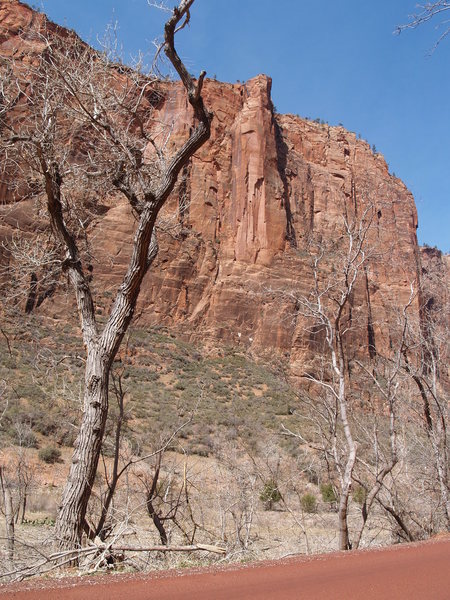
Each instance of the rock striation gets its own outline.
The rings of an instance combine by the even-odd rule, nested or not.
[[[370,239],[373,256],[359,279],[351,303],[357,317],[350,340],[354,352],[388,351],[392,316],[408,302],[411,283],[421,277],[421,261],[416,235],[417,215],[413,197],[401,180],[390,174],[382,154],[374,154],[369,145],[342,127],[331,127],[295,116],[276,114],[271,98],[271,78],[260,74],[245,83],[229,84],[206,79],[204,91],[206,105],[214,112],[211,138],[184,170],[183,178],[163,214],[159,255],[140,295],[140,325],[164,324],[192,340],[218,347],[228,343],[258,355],[278,355],[289,363],[292,373],[301,375],[313,352],[304,321],[299,317],[293,293],[306,293],[311,287],[311,240],[333,241],[343,236],[343,214],[371,203],[375,217]],[[126,201],[107,202],[91,228],[95,256],[94,273],[104,298],[99,302],[99,313],[108,307],[108,299],[117,288],[131,250],[134,222]],[[5,0],[0,7],[0,53],[9,54],[23,44],[33,44],[33,33],[46,18],[15,0]],[[166,83],[164,98],[158,106],[158,119],[173,129],[169,144],[178,145],[186,135],[189,108],[180,85]],[[57,316],[67,310],[66,298],[57,295],[45,300],[38,310]],[[5,205],[12,201],[5,186],[0,191],[4,220],[2,236],[15,227],[21,228],[21,219],[6,218]],[[30,205],[19,200],[15,212],[23,217],[24,227],[29,227],[26,217]],[[322,264],[325,271],[339,268],[338,257],[330,254]],[[418,299],[414,301],[414,311],[419,311]]]

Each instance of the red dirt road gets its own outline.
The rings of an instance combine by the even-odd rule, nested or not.
[[[422,544],[405,545],[381,550],[343,553],[269,563],[259,563],[243,568],[230,569],[174,575],[170,573],[147,577],[118,576],[114,578],[96,578],[91,583],[65,580],[62,587],[43,587],[26,590],[6,586],[0,590],[0,600],[229,600],[439,600],[450,600],[450,537]],[[53,586],[61,584],[53,581]]]

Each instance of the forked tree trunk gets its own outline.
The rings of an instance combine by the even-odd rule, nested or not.
[[[148,190],[138,202],[139,195],[132,187],[132,182],[120,181],[120,189],[129,200],[133,210],[140,216],[133,241],[133,249],[127,271],[117,293],[109,318],[100,334],[95,316],[95,309],[88,278],[84,273],[75,235],[68,230],[64,217],[61,188],[63,181],[58,166],[45,160],[44,148],[38,147],[38,153],[45,181],[49,215],[55,236],[65,245],[67,252],[65,265],[76,296],[84,342],[87,352],[83,416],[56,524],[57,541],[61,549],[72,549],[80,546],[84,529],[87,508],[97,469],[108,412],[108,392],[110,368],[133,316],[143,279],[156,255],[158,250],[154,229],[157,216],[173,189],[182,168],[210,136],[210,123],[212,116],[205,109],[201,95],[205,72],[201,73],[197,81],[191,77],[175,50],[174,41],[175,32],[189,23],[189,12],[194,0],[181,0],[165,25],[165,52],[181,79],[193,110],[193,122],[197,122],[188,139],[174,155],[156,180],[148,184]]]
[[[73,455],[67,482],[63,493],[56,526],[56,537],[61,548],[75,548],[79,547],[85,524],[86,511],[96,474],[108,411],[109,361],[105,363],[98,351],[89,353],[86,368],[84,402],[84,412]]]

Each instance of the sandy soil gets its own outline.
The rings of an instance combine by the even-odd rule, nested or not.
[[[242,568],[189,572],[168,572],[151,576],[131,576],[99,577],[88,580],[69,580],[46,582],[39,582],[3,587],[0,591],[0,599],[33,600],[191,600],[354,600],[450,600],[450,535],[427,543],[398,546],[385,549],[323,555],[307,558],[299,558],[269,563],[257,563]]]

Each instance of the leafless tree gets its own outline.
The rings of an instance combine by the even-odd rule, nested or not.
[[[448,325],[450,312],[448,289],[441,284],[442,272],[439,268],[439,256],[429,262],[428,268],[424,274],[424,285],[420,291],[421,310],[419,316],[415,318],[410,314],[406,323],[404,341],[402,349],[403,367],[417,391],[418,403],[422,417],[419,421],[425,431],[430,444],[441,498],[441,506],[446,529],[450,531],[450,490],[449,467],[449,373],[448,369],[449,349]]]
[[[315,447],[324,451],[327,460],[331,460],[337,472],[339,481],[339,502],[338,511],[339,533],[339,549],[346,550],[351,548],[348,523],[348,509],[358,448],[349,413],[351,409],[351,394],[348,371],[347,338],[351,333],[352,325],[351,307],[357,282],[362,278],[371,253],[368,239],[375,210],[373,204],[362,202],[359,208],[353,211],[343,207],[343,233],[330,250],[321,242],[311,245],[312,257],[312,284],[310,293],[306,296],[291,292],[297,308],[297,316],[302,316],[306,321],[306,327],[317,343],[316,372],[310,371],[304,375],[318,390],[317,410],[318,424],[321,431],[321,441]],[[325,264],[331,258],[339,266],[329,273]],[[285,428],[284,432],[306,441],[301,435]]]
[[[437,40],[433,47],[436,48],[439,44],[450,32],[450,20],[447,13],[450,9],[450,2],[447,0],[439,0],[432,2],[427,2],[423,4],[417,4],[417,12],[410,15],[409,22],[396,28],[396,33],[399,34],[408,29],[414,29],[423,24],[433,20],[438,22],[436,29],[441,28],[441,31]]]
[[[135,470],[135,475],[143,486],[147,513],[156,529],[163,545],[168,545],[173,537],[173,533],[176,529],[187,544],[194,544],[198,532],[205,529],[204,524],[197,519],[194,508],[195,502],[191,494],[196,491],[196,485],[187,463],[187,457],[183,456],[182,463],[176,458],[167,458],[166,448],[157,452],[151,461],[147,460],[140,470]]]
[[[378,355],[367,364],[356,360],[367,386],[372,384],[378,406],[378,414],[367,414],[358,422],[358,436],[365,448],[365,457],[358,456],[353,478],[364,490],[361,526],[354,535],[354,547],[359,544],[371,506],[377,502],[390,520],[394,539],[411,541],[432,535],[444,527],[448,530],[448,392],[447,365],[446,354],[447,350],[446,319],[443,315],[448,313],[445,290],[440,285],[438,297],[430,279],[433,274],[424,271],[421,286],[412,283],[410,298],[396,318],[391,319],[390,356]],[[417,315],[417,302],[421,307]],[[388,431],[383,421],[388,423]]]
[[[35,469],[30,461],[28,452],[30,445],[34,438],[29,427],[20,422],[15,424],[16,434],[16,444],[13,450],[9,454],[9,458],[8,462],[10,471],[12,472],[11,483],[14,490],[14,512],[16,524],[24,522],[26,513],[28,499],[35,483]]]
[[[217,508],[219,516],[218,520],[220,524],[220,538],[228,547],[230,552],[235,553],[248,552],[251,548],[261,485],[252,460],[239,445],[234,444],[231,446],[225,445],[222,449],[220,464],[219,482],[221,482],[217,490]],[[228,482],[224,488],[223,484],[224,481]]]
[[[374,401],[377,396],[380,400],[379,406],[374,409],[373,419],[367,419],[367,415],[363,416],[363,421],[370,421],[357,424],[363,439],[367,440],[369,460],[357,456],[357,467],[352,477],[364,489],[361,510],[361,523],[355,534],[352,544],[352,548],[358,548],[371,510],[381,491],[386,485],[387,477],[391,475],[399,460],[398,444],[399,404],[399,395],[402,379],[402,373],[403,351],[408,323],[408,312],[415,298],[414,286],[412,284],[410,297],[402,312],[395,350],[393,347],[390,357],[377,356],[366,365],[359,360],[355,361],[361,370],[361,377],[364,386],[369,387],[371,383],[374,388]],[[384,445],[381,440],[384,427],[379,425],[380,418],[388,423],[388,443]]]
[[[69,34],[65,40],[46,31],[38,33],[42,51],[30,61],[4,60],[2,67],[2,103],[0,115],[5,152],[3,170],[9,183],[20,175],[28,175],[21,187],[30,190],[42,184],[43,193],[39,198],[38,209],[48,217],[47,244],[51,256],[58,256],[58,265],[67,276],[75,294],[86,355],[83,415],[56,524],[56,535],[61,549],[71,549],[80,545],[85,525],[86,512],[98,465],[108,411],[108,392],[111,367],[134,313],[142,282],[158,251],[155,229],[156,217],[173,189],[183,167],[210,136],[211,114],[205,109],[202,98],[204,71],[196,81],[187,71],[175,48],[175,34],[189,23],[193,0],[181,0],[171,13],[165,26],[163,50],[180,77],[192,109],[192,123],[189,136],[179,149],[172,152],[167,147],[168,130],[154,125],[153,114],[163,92],[159,80],[110,61],[107,56],[85,47],[75,35]],[[97,320],[92,283],[91,249],[88,238],[89,226],[95,216],[95,204],[104,192],[113,191],[127,199],[136,220],[131,259],[105,324],[101,326]]]

